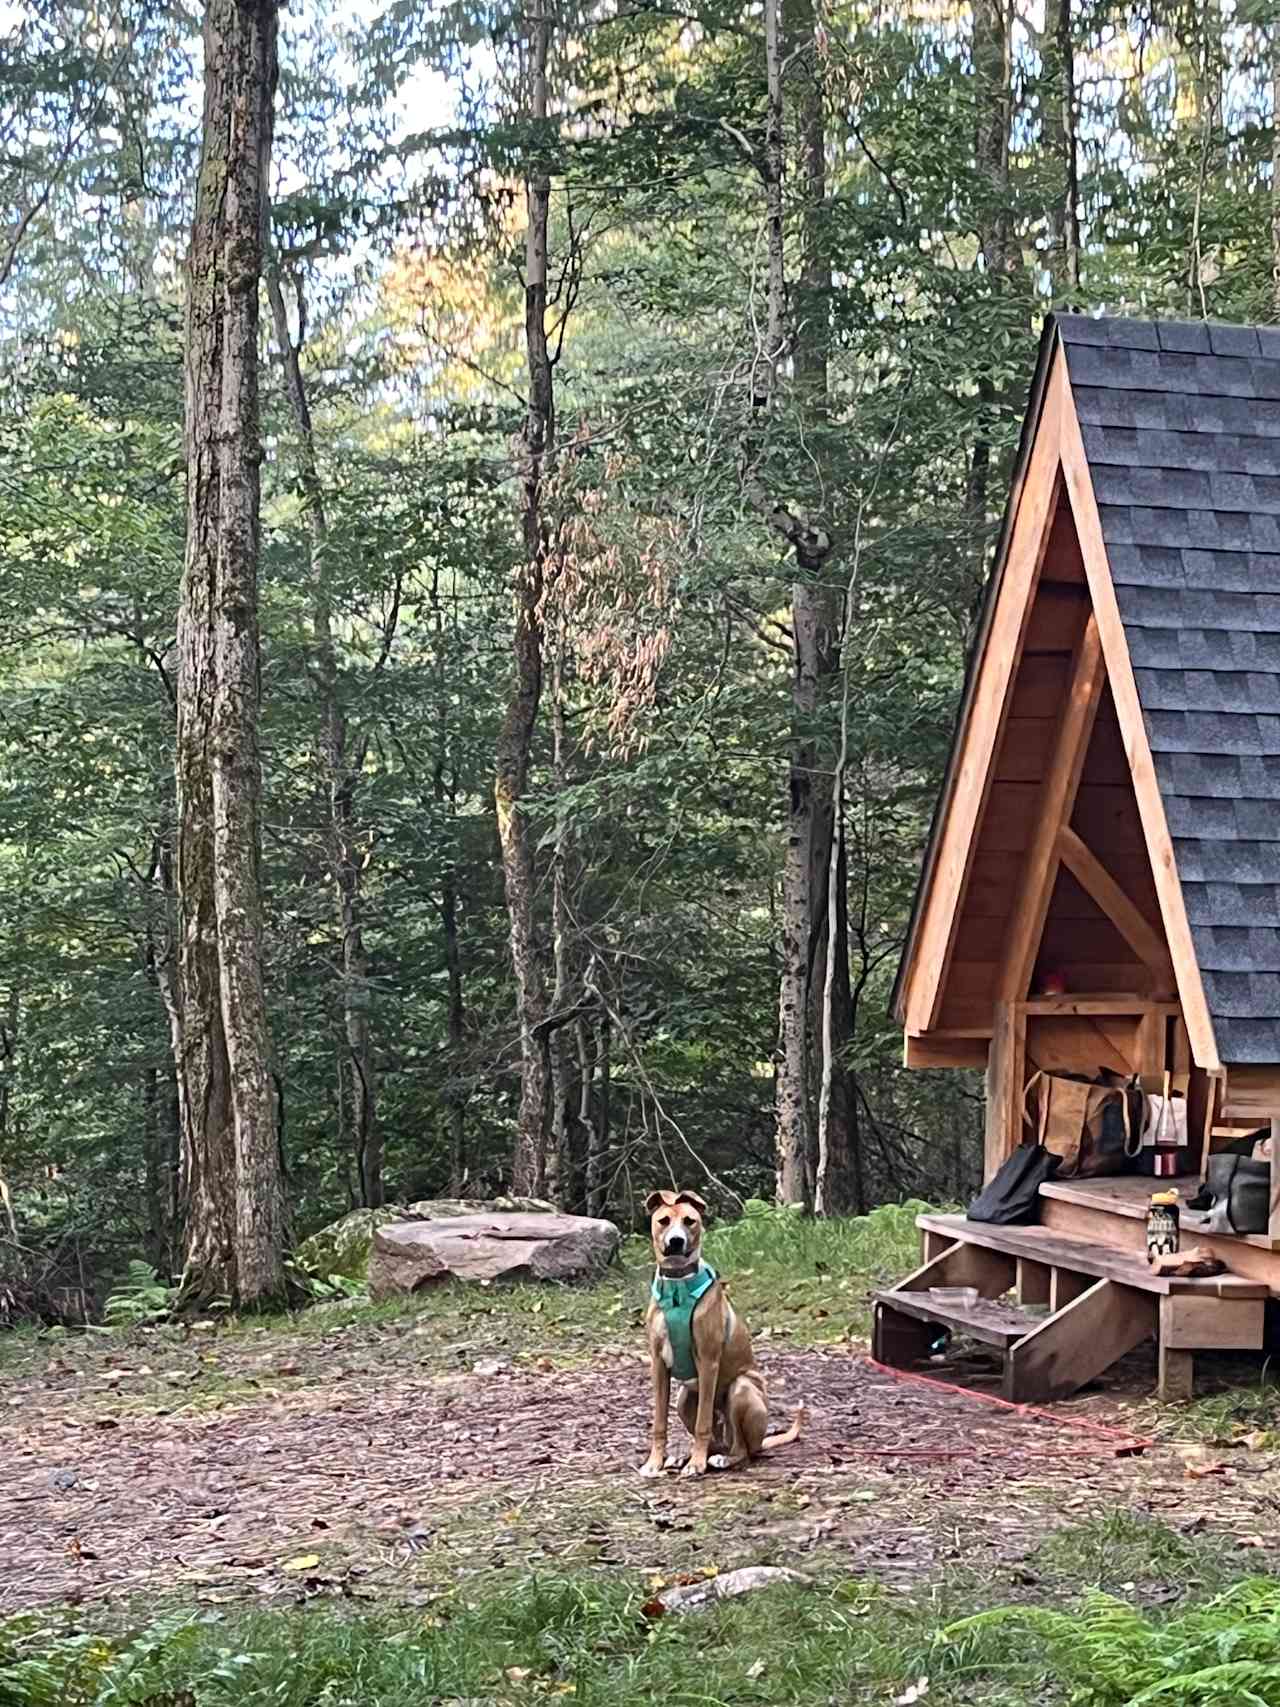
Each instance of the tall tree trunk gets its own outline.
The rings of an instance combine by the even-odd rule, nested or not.
[[[341,1017],[346,1053],[340,1094],[346,1098],[344,1123],[355,1155],[362,1205],[375,1208],[383,1204],[383,1142],[376,1118],[375,1081],[370,1032],[371,983],[362,926],[363,872],[355,810],[357,779],[364,755],[362,745],[351,755],[351,735],[343,698],[333,627],[328,522],[313,426],[301,365],[301,345],[293,341],[278,266],[271,264],[266,283],[287,392],[297,429],[300,481],[310,534],[309,578],[311,599],[310,665],[317,692],[319,762],[326,795],[326,835],[339,945]]]
[[[611,1103],[611,1022],[607,1011],[598,1016],[594,1066],[595,1108],[587,1128],[587,1152],[585,1166],[585,1193],[587,1214],[602,1217],[606,1206],[608,1183],[606,1170],[610,1139]]]
[[[982,185],[983,204],[978,213],[979,252],[993,292],[1006,288],[1006,280],[1018,270],[1019,260],[1014,236],[1010,189],[1010,130],[1012,119],[1012,55],[1008,0],[973,0],[972,54],[976,108],[975,135],[975,162]],[[994,435],[999,402],[996,385],[985,371],[979,371],[977,386],[980,407],[969,469],[967,507],[976,526],[984,525],[987,517]]]
[[[541,1023],[546,1018],[546,995],[537,942],[533,845],[523,804],[542,689],[543,665],[542,603],[547,563],[546,478],[555,443],[554,394],[546,324],[550,174],[540,162],[533,162],[526,177],[525,322],[528,392],[521,457],[523,561],[517,573],[515,592],[514,679],[496,750],[495,798],[521,1041],[521,1092],[512,1168],[512,1188],[521,1195],[540,1195],[544,1187],[551,1084],[549,1042]],[[544,126],[548,113],[547,69],[551,32],[550,0],[538,0],[547,9],[527,16],[528,118]]]
[[[565,643],[563,619],[557,621],[552,664],[552,771],[557,821],[552,857],[552,918],[554,983],[550,1014],[563,1015],[580,1000],[580,988],[570,893],[573,880],[570,825],[563,802],[569,781],[568,749],[569,741],[564,697]],[[580,1080],[576,1067],[576,1033],[572,1023],[558,1022],[550,1038],[552,1074],[552,1124],[548,1150],[546,1190],[550,1199],[563,1207],[568,1203],[574,1167]]]
[[[178,801],[177,884],[181,924],[177,1006],[182,1037],[177,1057],[188,1209],[185,1292],[196,1300],[224,1294],[243,1307],[278,1301],[284,1294],[284,1200],[263,976],[259,848],[260,761],[258,747],[259,646],[257,600],[261,450],[258,415],[258,296],[276,75],[277,0],[210,0],[204,17],[205,85],[202,152],[189,257],[185,376],[188,497],[187,545],[178,623],[179,675],[176,776]]]
[[[466,1096],[461,1082],[465,1013],[461,958],[459,949],[456,880],[454,866],[450,860],[442,877],[440,913],[447,981],[447,1028],[450,1062],[450,1086],[445,1099],[449,1115],[450,1189],[453,1195],[461,1195],[467,1170],[467,1153],[465,1120]]]
[[[1072,25],[1071,0],[1059,0],[1057,23],[1057,42],[1060,82],[1060,100],[1064,163],[1063,256],[1065,280],[1072,293],[1078,292],[1081,285],[1081,239],[1079,219],[1079,172],[1074,65],[1075,46]]]
[[[791,0],[784,15],[785,64],[795,92],[801,167],[801,259],[791,328],[795,414],[814,467],[805,521],[775,515],[774,524],[795,547],[798,573],[792,589],[793,677],[788,829],[783,871],[779,1070],[777,1084],[778,1146],[777,1192],[781,1201],[813,1203],[819,1160],[814,1115],[813,1050],[823,1042],[821,993],[826,979],[817,974],[843,910],[828,910],[828,874],[832,853],[832,750],[826,721],[840,660],[840,593],[830,578],[831,535],[814,520],[827,507],[822,475],[828,403],[828,324],[831,278],[827,233],[825,95],[812,0]],[[847,954],[847,944],[837,939],[830,947],[836,961]],[[819,1056],[822,1077],[843,1069]]]

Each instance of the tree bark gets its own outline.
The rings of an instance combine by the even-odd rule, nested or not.
[[[835,972],[848,947],[838,929],[845,910],[829,906],[829,879],[833,850],[833,746],[827,725],[833,685],[840,671],[841,593],[831,580],[832,537],[813,520],[827,505],[822,477],[828,404],[828,326],[831,272],[827,234],[825,93],[812,0],[792,0],[784,17],[785,63],[795,91],[803,188],[800,225],[801,257],[791,330],[795,408],[816,472],[809,495],[807,523],[775,515],[775,524],[795,548],[798,572],[792,589],[793,682],[787,837],[782,886],[782,967],[779,1008],[777,1195],[781,1201],[813,1205],[819,1165],[812,1069],[816,1044],[822,1083],[840,1077],[844,1068],[824,1051],[824,966],[831,959],[833,988],[843,987]],[[832,1144],[831,1119],[840,1117],[844,1104],[827,1094],[825,1135]],[[828,1199],[835,1190],[828,1165]]]
[[[580,988],[570,893],[573,880],[570,828],[563,802],[568,783],[568,732],[564,698],[565,638],[561,619],[555,636],[552,672],[552,774],[557,822],[552,857],[552,924],[554,985],[550,1008],[551,1014],[564,1014],[580,1000]],[[547,1157],[546,1191],[550,1200],[563,1207],[568,1203],[575,1162],[576,1106],[580,1099],[580,1075],[575,1070],[577,1030],[566,1023],[558,1026],[551,1036],[552,1102],[551,1134]]]
[[[1074,44],[1071,9],[1072,0],[1058,0],[1057,43],[1059,63],[1061,119],[1065,184],[1062,226],[1064,274],[1069,289],[1075,294],[1081,285],[1081,240],[1079,218],[1079,175],[1074,67]]]
[[[536,933],[534,856],[528,820],[523,807],[543,683],[543,597],[548,559],[544,485],[555,442],[554,391],[546,324],[550,174],[537,160],[526,174],[525,334],[528,377],[528,400],[521,446],[521,534],[523,554],[515,585],[514,678],[497,744],[495,796],[521,1043],[521,1093],[512,1166],[512,1190],[523,1195],[542,1195],[551,1094],[550,1048],[546,1031],[538,1029],[546,1014],[546,995]],[[528,117],[544,125],[548,114],[547,68],[552,15],[545,9],[527,17]],[[551,0],[534,0],[548,8]]]
[[[346,1053],[340,1094],[346,1102],[344,1123],[354,1150],[362,1205],[376,1208],[384,1202],[383,1140],[376,1118],[375,1070],[372,1055],[370,1019],[371,985],[363,932],[363,868],[355,810],[357,779],[364,754],[358,742],[354,757],[333,631],[328,522],[312,420],[301,364],[301,347],[293,339],[278,268],[272,263],[266,281],[286,389],[297,428],[300,481],[310,534],[309,576],[311,599],[310,665],[318,699],[318,756],[326,794],[327,844],[339,947],[341,1017]]]
[[[608,1183],[606,1169],[610,1138],[611,1106],[611,1022],[607,1012],[602,1012],[598,1018],[594,1068],[595,1110],[587,1128],[587,1151],[585,1167],[585,1191],[587,1214],[595,1216],[603,1215],[607,1201]]]
[[[984,270],[998,292],[1019,269],[1020,260],[1014,236],[1010,189],[1010,131],[1012,119],[1011,32],[1006,0],[974,0],[972,50],[976,108],[975,131],[975,161],[983,186],[984,204],[978,211],[978,239]],[[980,368],[977,385],[980,408],[969,468],[967,507],[976,525],[985,525],[988,509],[993,440],[1000,401],[994,381]]]
[[[210,0],[205,16],[205,85],[202,152],[188,267],[185,387],[188,526],[178,627],[179,675],[176,777],[178,800],[177,881],[180,917],[177,1012],[181,1034],[177,1059],[188,1216],[184,1292],[197,1301],[223,1294],[242,1307],[260,1307],[283,1297],[284,1202],[263,973],[259,851],[260,762],[258,749],[259,645],[257,601],[261,451],[258,416],[258,294],[276,76],[277,0]]]

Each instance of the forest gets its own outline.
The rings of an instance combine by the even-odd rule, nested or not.
[[[905,1071],[888,1006],[1045,313],[1053,307],[1259,322],[1280,319],[1280,35],[1266,0],[970,0],[791,0],[504,5],[248,0],[30,0],[0,8],[0,1192],[18,1265],[5,1287],[72,1321],[96,1309],[107,1281],[138,1257],[200,1298],[275,1299],[290,1242],[357,1206],[510,1190],[632,1224],[654,1177],[696,1183],[723,1207],[760,1197],[837,1215],[908,1197],[960,1201],[980,1174],[981,1080]]]

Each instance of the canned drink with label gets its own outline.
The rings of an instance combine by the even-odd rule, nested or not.
[[[1180,1219],[1176,1191],[1152,1194],[1147,1216],[1146,1243],[1148,1259],[1161,1255],[1177,1254],[1180,1243]]]

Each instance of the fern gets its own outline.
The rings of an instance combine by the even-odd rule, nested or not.
[[[960,1664],[991,1635],[1019,1632],[1041,1645],[1060,1678],[1071,1687],[1075,1707],[1280,1707],[1280,1582],[1252,1578],[1202,1606],[1163,1623],[1110,1596],[1094,1592],[1076,1613],[1021,1607],[995,1609],[952,1623],[938,1637],[941,1664]]]
[[[130,1327],[161,1320],[171,1312],[176,1296],[176,1290],[162,1282],[154,1269],[144,1261],[134,1259],[129,1263],[125,1279],[109,1295],[104,1308],[104,1320],[111,1327]]]

